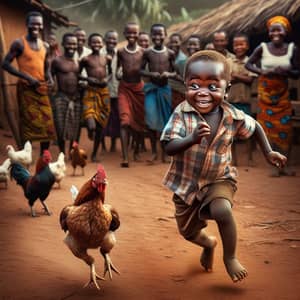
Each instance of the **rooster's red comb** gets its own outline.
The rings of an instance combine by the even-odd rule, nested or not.
[[[48,150],[44,150],[43,153],[43,158],[48,161],[51,161],[52,157],[50,151]]]
[[[104,168],[100,163],[97,168],[97,174],[101,176],[102,178],[106,178],[106,173]]]
[[[75,140],[72,145],[73,148],[78,147],[78,144]]]

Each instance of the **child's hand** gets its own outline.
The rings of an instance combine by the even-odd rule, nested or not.
[[[152,72],[151,75],[152,78],[155,79],[160,79],[161,78],[161,74],[158,72]]]
[[[192,137],[194,144],[199,144],[204,136],[206,136],[210,135],[210,127],[207,123],[202,121],[203,122],[199,122],[197,126],[194,130],[192,134]]]
[[[278,152],[272,151],[267,154],[267,160],[272,164],[281,169],[282,168],[285,166],[287,159],[284,155],[283,155]]]
[[[162,79],[168,79],[172,74],[169,72],[165,72],[167,71],[164,72],[160,75]]]

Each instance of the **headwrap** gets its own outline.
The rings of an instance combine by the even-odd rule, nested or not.
[[[289,21],[286,17],[282,16],[277,16],[270,18],[267,22],[267,26],[269,30],[270,26],[276,23],[278,23],[284,26],[288,33],[289,32],[291,31],[291,25]]]

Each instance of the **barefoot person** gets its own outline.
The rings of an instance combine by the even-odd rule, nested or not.
[[[4,59],[2,66],[4,70],[19,78],[17,87],[17,91],[19,106],[19,124],[21,140],[17,147],[23,148],[24,143],[28,140],[32,142],[36,141],[40,141],[40,154],[42,155],[43,151],[49,148],[50,141],[55,139],[55,131],[50,101],[48,95],[48,88],[54,86],[49,67],[48,54],[48,46],[38,37],[43,29],[43,18],[40,12],[29,12],[26,19],[27,35],[15,40],[12,44],[8,53]],[[15,68],[12,63],[15,58],[17,61],[18,69]]]
[[[207,271],[211,271],[213,266],[213,255],[217,242],[215,237],[207,235],[204,229],[207,225],[207,219],[216,220],[223,244],[223,258],[226,269],[229,275],[234,282],[244,279],[247,275],[247,271],[240,263],[236,257],[237,232],[232,210],[233,197],[236,190],[236,170],[231,165],[231,145],[233,137],[248,138],[252,135],[259,143],[265,157],[268,162],[281,168],[286,163],[286,157],[277,152],[273,151],[261,126],[252,117],[228,104],[224,99],[230,76],[230,70],[226,58],[216,51],[204,50],[196,53],[188,59],[184,75],[187,100],[181,103],[174,111],[162,134],[161,139],[167,154],[172,155],[173,159],[169,169],[164,179],[164,185],[174,192],[173,199],[176,211],[175,215],[180,233],[189,241],[203,248],[200,262]]]
[[[175,53],[164,45],[164,41],[167,35],[166,28],[163,24],[153,24],[150,31],[153,46],[145,50],[143,59],[143,63],[141,71],[142,75],[150,78],[150,82],[145,84],[144,88],[145,94],[145,123],[149,130],[152,152],[152,156],[149,162],[152,163],[157,159],[157,131],[161,133],[171,114],[171,89],[168,83],[168,78],[176,78],[177,75],[175,71]],[[164,161],[165,157],[163,152],[162,159]]]
[[[92,50],[92,54],[82,58],[80,62],[80,70],[85,69],[87,73],[88,78],[80,78],[89,82],[83,98],[83,118],[86,123],[88,131],[88,137],[94,141],[93,149],[91,159],[93,162],[97,162],[97,153],[102,135],[102,130],[106,127],[110,111],[110,97],[107,85],[107,73],[111,74],[111,58],[100,54],[100,51],[103,46],[103,38],[99,33],[94,33],[89,36],[88,43]]]
[[[144,94],[143,90],[144,84],[141,78],[140,70],[142,63],[144,50],[137,43],[139,31],[139,26],[135,23],[127,23],[124,30],[124,35],[128,43],[128,44],[117,52],[118,61],[116,74],[118,79],[120,80],[118,97],[119,105],[118,104],[121,127],[121,142],[123,159],[120,167],[129,167],[128,152],[129,131],[131,131],[135,139],[134,160],[139,161],[139,145],[145,125],[144,124]],[[120,68],[122,68],[122,75],[120,75]]]
[[[54,117],[57,134],[59,150],[65,154],[65,141],[70,139],[70,145],[69,149],[71,149],[73,142],[77,139],[80,125],[81,113],[81,98],[78,89],[79,63],[73,58],[77,48],[77,39],[75,35],[71,33],[65,33],[62,39],[62,45],[64,49],[64,54],[55,58],[52,63],[51,70],[53,77],[56,78],[57,86],[57,92],[54,97],[53,105],[54,109]]]

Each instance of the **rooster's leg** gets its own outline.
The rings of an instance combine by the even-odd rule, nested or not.
[[[73,172],[72,176],[75,176],[75,173],[76,167],[73,167]]]
[[[31,214],[32,217],[36,217],[36,214],[34,208],[33,210],[33,206],[30,206]]]
[[[104,277],[108,271],[109,278],[112,280],[112,271],[113,271],[118,274],[120,274],[119,270],[114,266],[109,255],[109,253],[116,243],[116,239],[114,233],[111,231],[109,231],[105,236],[101,245],[100,252],[103,256],[105,261],[104,264]]]
[[[99,284],[98,286],[97,280],[105,280],[105,279],[98,275],[95,270],[94,259],[93,257],[87,254],[87,250],[80,247],[77,243],[75,239],[69,234],[65,237],[64,241],[75,256],[83,260],[89,265],[90,269],[90,280],[82,287],[84,288],[90,285],[90,284],[94,284],[98,290],[99,288],[100,290]]]
[[[42,204],[44,209],[46,213],[46,214],[50,216],[51,214],[51,212],[50,212],[48,207],[42,200],[41,203]]]

